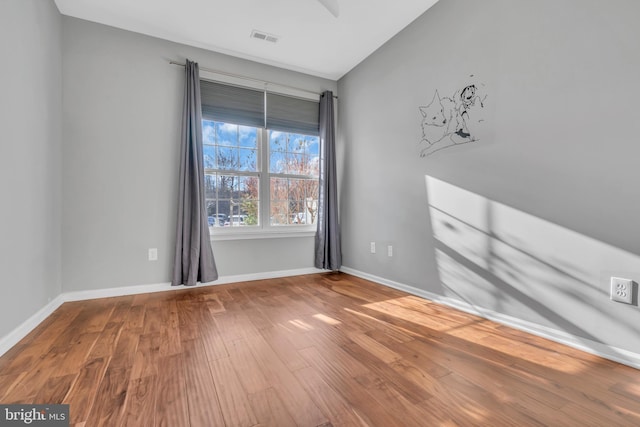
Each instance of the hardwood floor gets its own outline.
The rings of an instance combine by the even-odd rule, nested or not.
[[[345,274],[327,274],[288,278],[77,302],[66,303],[0,359],[0,403],[69,403],[72,425],[87,426],[409,426],[640,426],[640,371],[437,304]]]

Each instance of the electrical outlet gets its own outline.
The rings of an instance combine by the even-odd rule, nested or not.
[[[388,256],[391,257],[393,256],[393,247],[392,245],[388,245]]]
[[[614,301],[629,304],[633,304],[633,281],[629,279],[618,278],[616,277],[611,277],[610,285],[611,287],[610,295],[610,299]]]
[[[149,248],[148,253],[148,260],[151,261],[157,261],[158,259],[158,249],[156,248]]]
[[[376,244],[375,242],[371,242],[370,245],[370,252],[373,254],[377,253],[376,252]]]

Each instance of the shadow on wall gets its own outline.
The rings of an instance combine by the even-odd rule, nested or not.
[[[640,277],[640,257],[434,178],[426,175],[427,192],[439,275],[444,295],[467,302],[482,313],[483,309],[495,311],[608,345],[640,352],[640,345],[636,342],[640,332],[640,312],[637,307],[613,302],[609,298],[609,276],[621,276],[636,280]]]

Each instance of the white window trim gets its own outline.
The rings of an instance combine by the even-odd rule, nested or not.
[[[233,232],[216,228],[214,230],[211,234],[211,241],[247,240],[285,238],[314,237],[317,230],[301,226],[298,230],[296,225],[296,230],[245,230],[233,230]],[[235,227],[239,229],[244,227]]]
[[[260,172],[257,173],[260,188],[259,201],[259,225],[253,226],[210,227],[210,241],[241,240],[272,238],[286,238],[315,236],[317,228],[317,223],[312,225],[270,225],[271,198],[270,178],[289,178],[293,179],[300,178],[304,179],[310,177],[291,174],[269,173],[268,169],[270,153],[268,147],[269,129],[258,128],[257,140],[259,157],[258,162],[258,168]],[[255,177],[256,173],[246,173],[234,171],[228,171],[235,174]],[[217,173],[225,173],[222,169]]]

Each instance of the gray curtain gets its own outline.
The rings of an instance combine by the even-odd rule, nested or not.
[[[319,130],[321,146],[320,173],[317,232],[315,238],[315,268],[337,271],[341,267],[342,263],[340,228],[338,214],[337,179],[336,169],[334,103],[332,91],[325,91],[320,97]]]
[[[218,279],[218,274],[211,246],[205,203],[202,127],[202,117],[199,72],[198,64],[187,60],[185,67],[185,88],[181,136],[177,233],[172,286],[183,285],[192,286],[199,282],[209,282]]]

